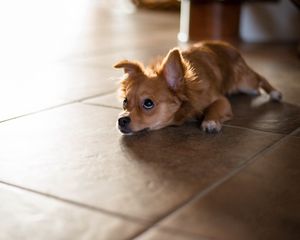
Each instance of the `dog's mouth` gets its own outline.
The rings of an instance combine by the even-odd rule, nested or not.
[[[123,134],[125,135],[129,135],[133,134],[133,132],[130,128],[126,127],[122,127],[118,126],[119,131]]]
[[[145,128],[141,130],[137,131],[133,131],[127,127],[123,128],[122,127],[118,127],[119,130],[122,134],[127,135],[132,135],[139,134],[145,132],[146,132],[150,129],[149,128]]]

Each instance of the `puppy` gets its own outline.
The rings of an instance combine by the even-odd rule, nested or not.
[[[114,68],[124,68],[125,76],[121,83],[121,94],[124,99],[123,104],[124,111],[120,114],[117,124],[120,131],[124,134],[132,134],[144,130],[155,130],[163,128],[170,125],[180,125],[190,118],[195,118],[202,120],[201,125],[202,129],[207,132],[220,132],[223,122],[229,120],[233,117],[231,106],[226,96],[230,94],[240,92],[253,95],[258,95],[260,87],[269,94],[271,99],[276,101],[280,101],[282,96],[268,81],[249,67],[236,49],[227,43],[212,41],[206,41],[194,45],[185,51],[181,51],[177,48],[170,50],[166,57],[145,68],[140,62],[124,60],[117,63]]]

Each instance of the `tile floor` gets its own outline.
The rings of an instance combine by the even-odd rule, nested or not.
[[[157,54],[165,54],[169,48],[177,45],[176,38],[179,17],[178,13],[140,11],[132,12],[132,8],[121,1],[85,1],[57,0],[45,2],[31,0],[18,2],[18,9],[13,2],[0,3],[0,24],[4,24],[0,60],[3,68],[0,72],[1,85],[0,92],[0,239],[10,240],[23,239],[183,239],[225,240],[230,239],[300,239],[300,83],[300,62],[293,44],[244,44],[239,46],[249,65],[265,76],[283,92],[284,100],[281,104],[269,102],[266,94],[259,97],[231,96],[235,118],[227,123],[219,135],[208,135],[201,132],[196,123],[189,123],[177,128],[167,128],[159,131],[128,137],[121,136],[115,128],[115,121],[121,106],[116,97],[117,82],[121,72],[111,68],[115,61],[123,58],[138,59],[146,62]]]

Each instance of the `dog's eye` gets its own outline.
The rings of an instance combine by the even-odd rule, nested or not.
[[[126,97],[123,101],[123,109],[125,110],[127,108],[128,102],[127,98]]]
[[[154,106],[154,104],[152,100],[150,99],[145,99],[143,103],[143,108],[146,108],[144,109],[149,110],[153,108]]]

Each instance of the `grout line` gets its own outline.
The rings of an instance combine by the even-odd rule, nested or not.
[[[39,110],[30,112],[13,117],[2,120],[0,120],[0,124],[6,122],[20,118],[28,116],[33,115],[50,110],[57,108],[59,108],[68,105],[76,103],[79,103],[88,99],[103,96],[112,93],[113,93],[114,90],[110,90],[112,91],[102,93],[100,94],[96,94],[91,96],[85,97],[79,99],[68,101],[64,103],[59,104],[44,108],[43,108]]]
[[[188,240],[213,240],[207,236],[201,235],[198,234],[185,231],[183,231],[179,229],[167,227],[161,227],[159,230],[159,231],[172,234],[176,234],[176,236],[186,237],[183,239]],[[131,238],[127,239],[129,240],[133,239]]]
[[[124,50],[123,46],[119,46],[112,48],[110,48],[105,50],[101,49],[97,49],[92,51],[87,51],[83,52],[73,55],[66,56],[66,57],[61,59],[61,61],[68,63],[69,62],[84,61],[88,61],[94,58],[102,57],[104,56],[105,57],[117,54],[143,53],[144,53],[146,48],[150,53],[153,48],[153,44],[152,43],[150,44],[138,43],[138,46]],[[172,48],[172,47],[179,46],[178,43],[174,42],[164,42],[160,48],[158,48],[158,52],[155,54],[150,54],[148,59],[149,61],[151,58],[155,58],[158,54],[159,55],[167,54],[168,50]],[[157,37],[153,40],[156,41],[160,42],[165,38]],[[103,67],[107,67],[108,69],[108,65],[102,65]]]
[[[247,127],[231,124],[223,124],[223,126],[233,128],[244,129],[249,130],[258,131],[271,134],[284,135],[288,135],[292,133],[299,128],[300,128],[300,126],[298,126],[295,128],[294,128],[287,133],[276,132],[272,131],[264,130],[255,128]]]
[[[78,102],[81,102],[89,99],[103,96],[111,94],[115,92],[116,90],[117,89],[112,89],[114,90],[111,90],[101,93],[85,97],[81,98],[77,100],[74,101]]]
[[[264,130],[255,128],[245,127],[237,125],[231,124],[222,124],[223,126],[231,128],[234,128],[246,130],[250,130],[262,132],[272,134],[283,135],[287,135],[294,131],[295,130],[294,128],[291,132],[287,133],[281,133],[269,131]]]
[[[131,238],[136,240],[149,231],[156,227],[161,223],[167,219],[175,215],[180,211],[186,206],[194,203],[205,196],[224,183],[240,172],[252,163],[259,157],[270,151],[280,144],[286,139],[289,137],[300,128],[300,127],[298,128],[297,128],[289,134],[282,137],[278,140],[272,143],[266,147],[259,151],[248,159],[249,160],[246,160],[244,164],[235,169],[231,172],[205,189],[202,191],[196,194],[180,204],[174,209],[165,214],[147,228],[141,231]]]
[[[121,107],[117,107],[103,104],[96,103],[82,102],[82,104],[90,105],[94,106],[103,107],[116,109],[121,110],[123,109]]]
[[[1,184],[14,188],[20,189],[24,191],[28,192],[52,199],[69,204],[82,208],[102,213],[108,215],[120,218],[139,223],[148,224],[152,222],[141,218],[140,218],[124,214],[112,211],[97,207],[93,206],[83,203],[72,200],[42,192],[18,185],[0,180],[0,184]]]
[[[3,120],[0,121],[0,124],[6,122],[20,118],[32,115],[38,114],[38,113],[50,110],[57,108],[58,108],[71,104],[76,103],[76,101],[68,101],[70,102],[66,102],[61,104],[55,105],[48,107],[46,107],[46,108],[35,111],[30,112],[23,114],[13,117]]]

